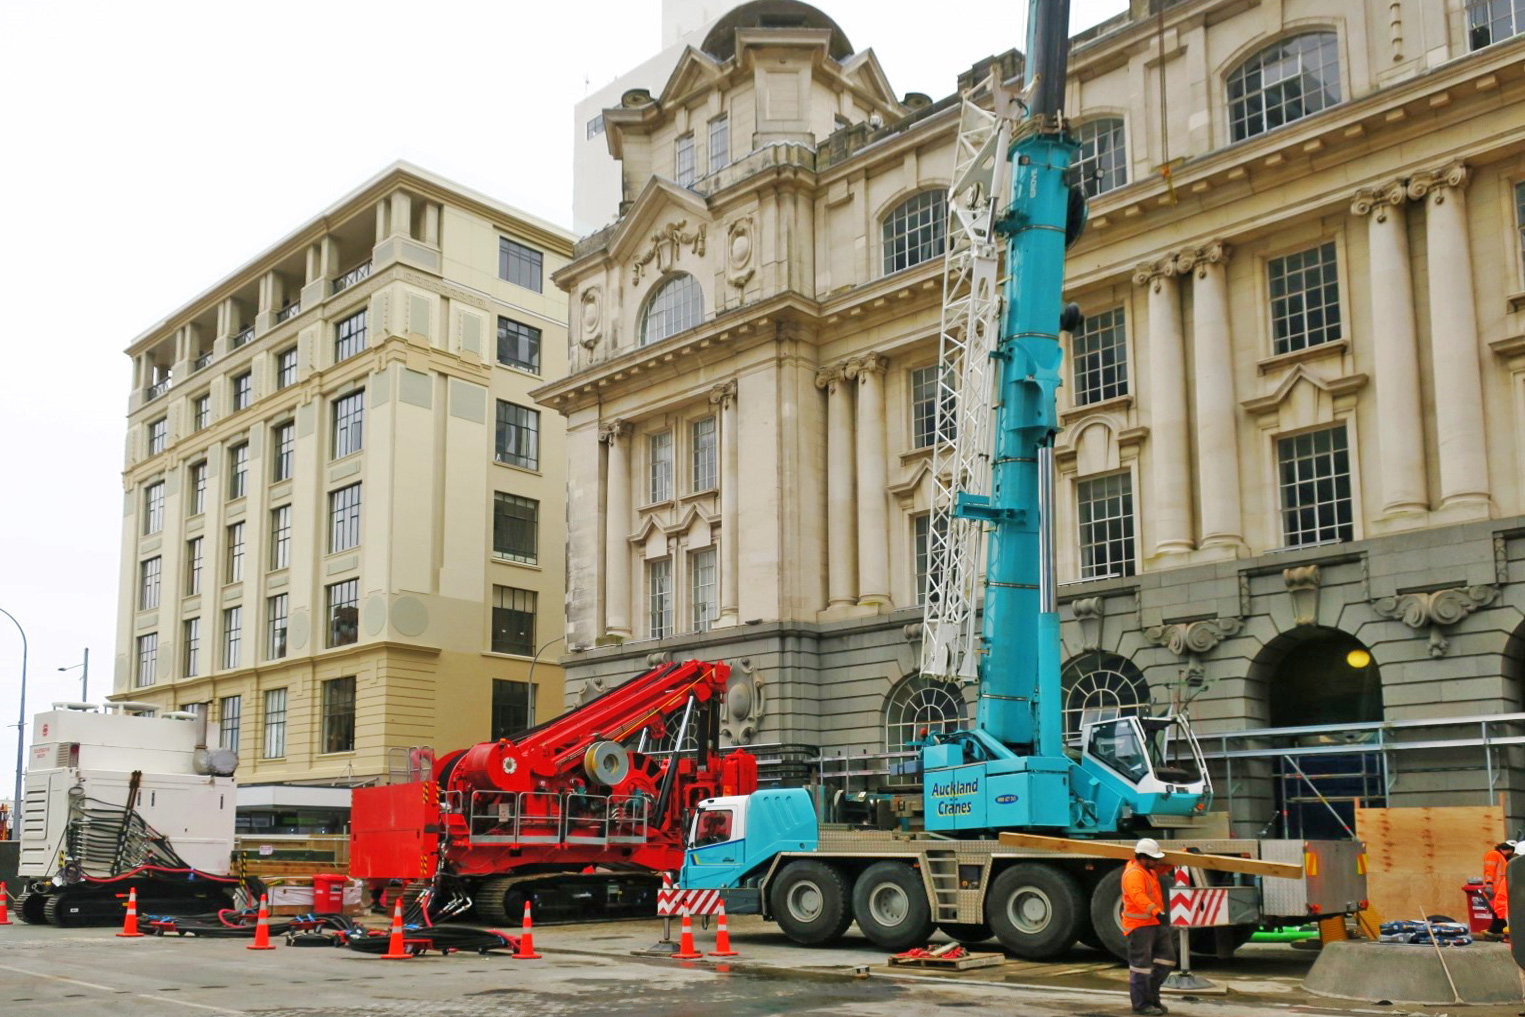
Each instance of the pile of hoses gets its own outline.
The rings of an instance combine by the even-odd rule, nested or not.
[[[405,936],[411,952],[419,956],[432,949],[446,955],[457,952],[470,952],[485,956],[494,950],[518,951],[518,938],[497,931],[455,926],[405,927]],[[352,949],[364,953],[380,954],[386,952],[389,940],[389,931],[375,931],[368,933],[358,932],[347,935],[343,941]]]
[[[231,938],[254,937],[257,925],[257,911],[253,909],[226,909],[216,912],[187,916],[145,915],[143,923],[148,932],[155,935],[186,935]],[[341,916],[310,914],[268,921],[269,933],[273,935],[331,927],[348,927],[353,924]]]

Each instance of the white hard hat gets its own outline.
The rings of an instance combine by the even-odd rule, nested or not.
[[[1507,840],[1503,843],[1512,848],[1518,848],[1519,841],[1513,840]]]
[[[1141,854],[1154,859],[1161,859],[1165,857],[1164,853],[1161,849],[1157,841],[1151,838],[1142,838],[1136,844],[1134,850],[1136,854]]]

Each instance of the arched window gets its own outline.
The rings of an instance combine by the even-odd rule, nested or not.
[[[703,317],[703,296],[697,280],[691,275],[685,273],[672,276],[658,285],[649,298],[641,319],[639,344],[645,346],[698,325]]]
[[[1078,158],[1075,164],[1076,173],[1088,196],[1093,197],[1124,185],[1128,182],[1124,121],[1120,118],[1103,118],[1086,122],[1076,130],[1076,140],[1079,146]]]
[[[927,190],[911,196],[890,212],[883,221],[883,272],[888,275],[943,255],[947,215],[945,190]]]
[[[1315,32],[1284,39],[1256,53],[1232,72],[1227,79],[1232,141],[1240,141],[1267,132],[1336,104],[1341,100],[1337,34],[1331,32]]]
[[[967,710],[961,687],[955,684],[914,675],[897,684],[887,696],[884,711],[886,751],[895,752],[911,749],[928,734],[953,731],[963,727],[967,718]]]
[[[1064,667],[1061,674],[1064,726],[1067,741],[1078,742],[1081,724],[1117,718],[1128,714],[1146,712],[1150,702],[1150,690],[1142,671],[1131,661],[1117,654],[1093,651],[1071,659]]]

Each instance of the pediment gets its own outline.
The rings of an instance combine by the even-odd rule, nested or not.
[[[852,56],[841,64],[841,74],[844,79],[893,110],[899,111],[903,109],[891,86],[873,49],[869,48]]]
[[[689,45],[680,56],[676,65],[660,92],[658,102],[664,107],[674,100],[707,86],[718,85],[725,79],[724,67],[711,56]]]
[[[1250,413],[1256,415],[1265,415],[1277,412],[1296,393],[1300,386],[1306,386],[1321,394],[1337,397],[1358,391],[1368,382],[1368,376],[1360,372],[1331,379],[1326,379],[1313,372],[1305,364],[1298,364],[1287,373],[1270,393],[1256,398],[1244,400],[1241,405]]]

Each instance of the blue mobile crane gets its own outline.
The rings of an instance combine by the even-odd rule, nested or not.
[[[1085,193],[1071,178],[1077,150],[1063,110],[1068,50],[1069,0],[1030,0],[1025,88],[1018,96],[993,75],[983,96],[965,94],[950,191],[944,300],[929,576],[922,639],[922,676],[978,686],[976,721],[969,729],[929,734],[921,747],[923,833],[827,828],[806,789],[765,790],[701,803],[692,822],[677,900],[724,899],[730,913],[763,913],[802,945],[833,942],[855,921],[871,941],[891,950],[925,943],[934,925],[958,940],[977,941],[995,935],[1006,949],[1026,958],[1051,958],[1079,940],[1123,954],[1118,862],[1010,848],[997,839],[1006,830],[1076,838],[1131,837],[1158,829],[1190,827],[1212,796],[1202,756],[1185,718],[1091,711],[1067,734],[1062,706],[1058,609],[1053,564],[1053,455],[1062,354],[1059,332],[1079,326],[1079,311],[1062,300],[1065,251],[1085,226]],[[1238,887],[1239,925],[1263,919],[1255,886]],[[1268,842],[1217,842],[1208,851],[1238,850],[1255,858],[1279,854]],[[1356,894],[1328,904],[1338,910],[1357,907]],[[1293,906],[1287,920],[1306,920],[1309,908]],[[1279,852],[1302,860],[1302,842]],[[1304,882],[1301,904],[1321,892]],[[1356,871],[1355,854],[1335,871]],[[1002,253],[1008,274],[998,288]]]

